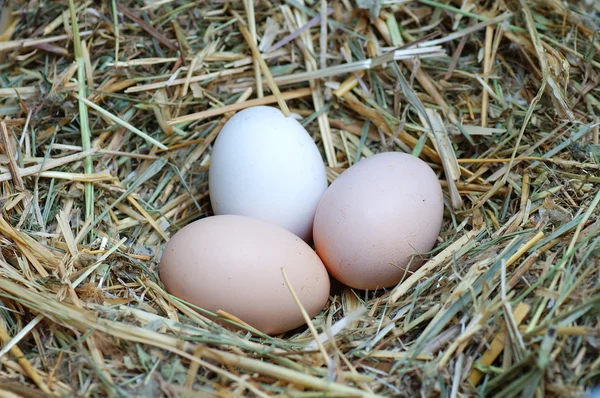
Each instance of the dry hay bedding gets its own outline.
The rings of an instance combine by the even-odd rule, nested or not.
[[[2,396],[40,396],[45,393],[66,396],[217,396],[579,396],[599,382],[599,182],[598,84],[600,77],[599,5],[592,1],[332,1],[328,4],[299,0],[240,2],[208,1],[78,1],[69,9],[66,1],[5,1],[0,22],[2,143],[1,170],[0,266]],[[360,157],[387,150],[413,152],[437,170],[446,194],[446,218],[439,242],[426,266],[394,288],[372,293],[336,287],[328,306],[312,323],[326,340],[320,349],[307,327],[276,337],[230,332],[210,322],[190,306],[164,293],[155,269],[164,240],[191,221],[210,215],[205,177],[210,145],[233,110],[253,104],[283,101],[311,132],[322,151],[331,180]],[[261,65],[252,58],[254,34],[273,79],[261,74]],[[240,34],[247,23],[249,39]]]

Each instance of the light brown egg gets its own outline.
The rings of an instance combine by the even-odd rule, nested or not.
[[[315,247],[330,274],[341,282],[351,287],[361,289],[373,289],[387,287],[397,284],[407,273],[407,265],[413,270],[420,265],[419,256],[431,250],[435,244],[443,219],[443,195],[440,184],[434,172],[425,162],[414,156],[402,153],[389,152],[378,154],[362,160],[348,169],[332,183],[322,198],[317,209],[313,230]]]
[[[163,251],[159,271],[161,280],[169,293],[209,311],[224,310],[268,335],[282,333],[303,325],[305,321],[286,284],[281,269],[285,269],[291,284],[309,315],[313,317],[321,311],[328,300],[330,283],[326,269],[316,253],[301,239],[290,232],[274,224],[244,216],[232,215],[221,215],[202,219],[188,225],[175,234]]]

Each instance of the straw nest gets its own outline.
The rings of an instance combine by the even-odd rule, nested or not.
[[[582,396],[599,382],[600,149],[599,145],[600,7],[596,1],[520,0],[412,0],[256,1],[121,0],[64,2],[10,0],[0,10],[0,143],[0,226],[1,396],[279,396],[284,397],[401,396]],[[211,214],[206,177],[211,144],[234,111],[256,104],[271,104],[298,116],[320,146],[330,181],[361,157],[382,151],[404,151],[418,155],[435,169],[446,193],[446,218],[438,244],[423,267],[392,289],[370,292],[338,288],[321,314],[312,320],[317,337],[307,328],[272,337],[225,330],[163,289],[156,272],[161,249],[170,236],[189,222]]]

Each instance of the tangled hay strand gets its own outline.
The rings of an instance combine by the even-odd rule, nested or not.
[[[489,1],[261,0],[247,2],[166,0],[82,1],[6,1],[0,10],[0,274],[0,390],[4,396],[278,396],[282,397],[415,396],[582,396],[600,382],[600,211],[600,120],[600,6],[595,1],[518,0]],[[437,172],[446,194],[445,223],[437,245],[422,268],[391,289],[367,293],[336,286],[327,307],[312,321],[319,338],[303,327],[280,337],[226,329],[208,319],[206,312],[165,293],[156,272],[162,246],[182,226],[211,214],[206,177],[211,145],[226,121],[239,109],[262,104],[278,106],[300,120],[321,148],[330,181],[361,158],[383,151],[405,151],[421,157]]]

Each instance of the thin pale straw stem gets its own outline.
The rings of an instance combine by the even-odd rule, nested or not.
[[[123,120],[109,112],[92,102],[80,96],[75,94],[74,96],[88,106],[97,111],[108,118],[121,126],[126,128],[135,134],[141,137],[148,142],[156,146],[161,149],[166,150],[167,146],[161,143],[155,139],[151,137],[142,131],[133,126],[129,123]]]
[[[181,124],[216,116],[254,106],[264,105],[277,102],[279,100],[273,95],[262,97],[240,103],[236,103],[218,108],[210,109],[205,111],[183,116],[173,119],[167,122],[168,125]],[[307,96],[311,94],[311,90],[307,88],[300,89],[291,91],[281,94],[281,98],[287,100],[299,98]]]
[[[281,95],[279,88],[274,80],[272,75],[269,69],[260,52],[257,47],[244,23],[241,19],[238,19],[238,25],[241,32],[252,51],[255,60],[257,60],[261,68],[271,90],[272,91],[283,114],[287,117],[291,114],[285,100]]]

